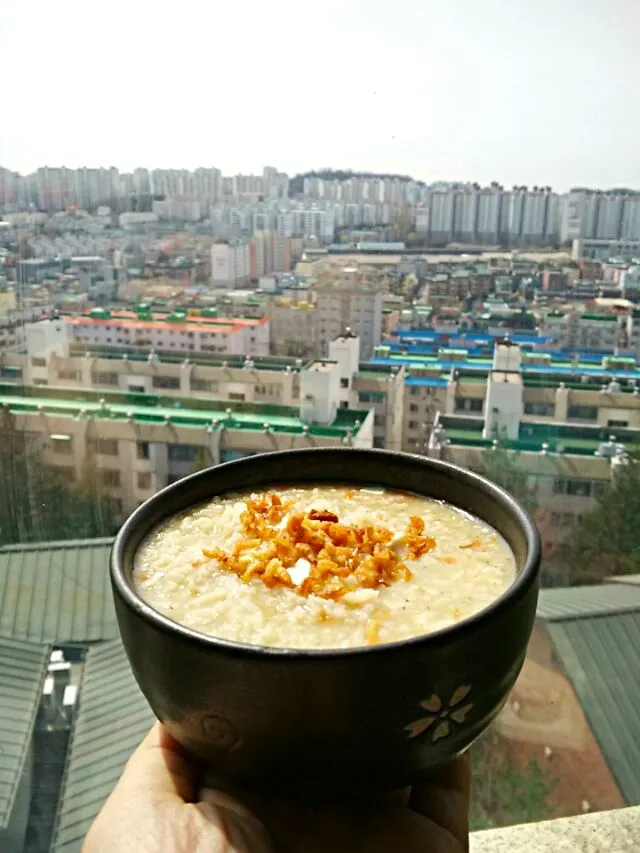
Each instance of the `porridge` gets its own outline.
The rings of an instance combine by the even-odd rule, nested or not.
[[[140,597],[162,614],[193,629],[222,638],[266,646],[298,648],[343,648],[395,641],[436,631],[469,617],[495,600],[515,578],[515,560],[508,546],[492,527],[451,505],[412,494],[378,488],[321,485],[278,488],[259,493],[230,494],[192,508],[159,527],[142,544],[135,558],[134,585]]]

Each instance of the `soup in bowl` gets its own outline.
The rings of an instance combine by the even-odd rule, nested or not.
[[[539,557],[538,535],[528,515],[506,492],[480,476],[440,461],[386,451],[316,449],[263,454],[195,473],[160,492],[136,510],[119,533],[112,552],[112,578],[121,633],[135,675],[153,710],[177,739],[220,771],[252,785],[337,794],[385,790],[407,784],[466,749],[498,713],[522,665],[535,614]]]

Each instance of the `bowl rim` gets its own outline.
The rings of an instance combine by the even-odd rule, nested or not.
[[[186,476],[158,491],[133,511],[116,534],[110,553],[110,574],[114,597],[118,595],[127,608],[164,633],[176,634],[189,643],[247,658],[302,659],[337,659],[384,653],[415,645],[439,645],[448,643],[492,618],[494,613],[521,599],[538,580],[541,546],[539,533],[529,513],[507,490],[485,477],[470,470],[446,461],[400,451],[372,448],[314,447],[272,451],[221,463]],[[142,599],[127,580],[124,556],[126,545],[141,520],[146,518],[150,508],[165,501],[167,495],[175,491],[189,491],[189,484],[205,478],[211,470],[226,470],[253,465],[264,456],[288,458],[310,454],[332,454],[355,454],[385,459],[391,463],[394,458],[410,459],[415,463],[437,470],[487,494],[512,517],[524,533],[526,554],[522,568],[511,584],[495,599],[482,609],[457,623],[431,632],[375,645],[326,648],[273,647],[223,638],[197,631],[165,616]]]

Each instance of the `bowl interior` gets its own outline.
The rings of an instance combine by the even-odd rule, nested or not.
[[[267,453],[223,464],[193,474],[165,488],[140,506],[123,525],[114,545],[113,564],[123,568],[125,584],[132,590],[131,579],[135,553],[144,537],[158,525],[175,514],[229,491],[258,490],[272,486],[299,483],[373,484],[391,489],[408,491],[449,502],[489,523],[503,536],[514,553],[517,569],[516,578],[510,589],[536,568],[539,555],[539,540],[534,524],[520,504],[502,489],[479,475],[446,463],[408,454],[379,450],[318,448]]]

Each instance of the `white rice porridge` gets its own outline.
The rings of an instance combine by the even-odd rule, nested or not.
[[[446,503],[378,488],[322,485],[273,489],[261,493],[228,495],[195,507],[163,524],[144,541],[135,557],[134,586],[141,597],[162,614],[197,631],[222,638],[266,646],[298,648],[343,648],[395,641],[436,631],[466,618],[489,605],[512,583],[516,572],[514,556],[501,536],[489,525]]]

